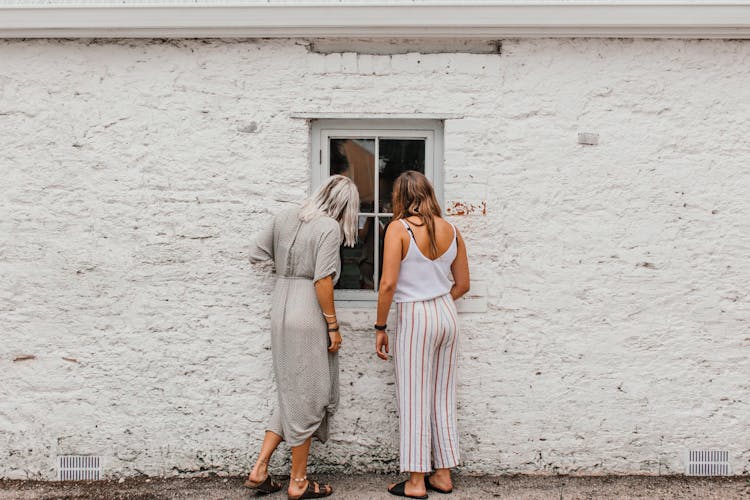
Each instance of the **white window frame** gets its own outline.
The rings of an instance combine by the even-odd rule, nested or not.
[[[376,137],[380,139],[406,138],[425,139],[425,175],[432,182],[440,205],[444,207],[443,188],[444,179],[443,168],[443,121],[428,119],[411,120],[407,119],[326,119],[311,121],[311,179],[310,192],[314,191],[330,174],[330,138],[353,138],[370,139]],[[335,289],[335,298],[337,302],[350,303],[351,305],[368,304],[377,300],[377,292],[372,290]],[[380,248],[376,243],[375,250],[376,276],[378,271]],[[375,182],[375,200],[379,200],[378,182]],[[379,158],[378,143],[376,140],[375,159]],[[376,214],[367,212],[361,215],[373,216]],[[379,170],[376,165],[375,172]]]

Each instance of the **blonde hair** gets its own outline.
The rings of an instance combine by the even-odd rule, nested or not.
[[[356,186],[350,178],[340,175],[332,175],[314,193],[304,201],[299,215],[299,219],[306,222],[320,216],[327,216],[333,218],[340,224],[345,246],[353,247],[356,243],[359,202],[359,194]]]
[[[434,219],[441,216],[441,210],[432,186],[428,179],[419,172],[410,170],[401,174],[395,181],[392,195],[393,213],[394,220],[403,219],[412,216],[419,216],[426,227],[430,245],[430,258],[438,257],[438,250],[436,240]]]

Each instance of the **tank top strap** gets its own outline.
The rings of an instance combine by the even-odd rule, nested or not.
[[[404,219],[399,219],[406,229],[410,235],[413,241],[416,243],[416,240],[413,232],[410,226],[406,220]]]

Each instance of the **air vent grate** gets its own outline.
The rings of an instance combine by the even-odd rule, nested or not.
[[[686,476],[725,476],[730,474],[729,452],[725,450],[689,450],[688,455]]]
[[[102,478],[101,457],[97,456],[72,455],[57,456],[57,480],[63,481],[68,480],[98,480]]]

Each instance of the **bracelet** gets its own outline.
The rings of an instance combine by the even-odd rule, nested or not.
[[[332,314],[328,314],[324,312],[321,313],[326,317],[334,317],[336,316],[335,312]]]
[[[386,331],[387,327],[387,324],[381,324],[383,325],[375,324],[374,327],[376,330],[381,331]]]
[[[326,330],[330,333],[333,332],[337,332],[339,331],[339,327],[337,326],[334,328],[329,328]]]

